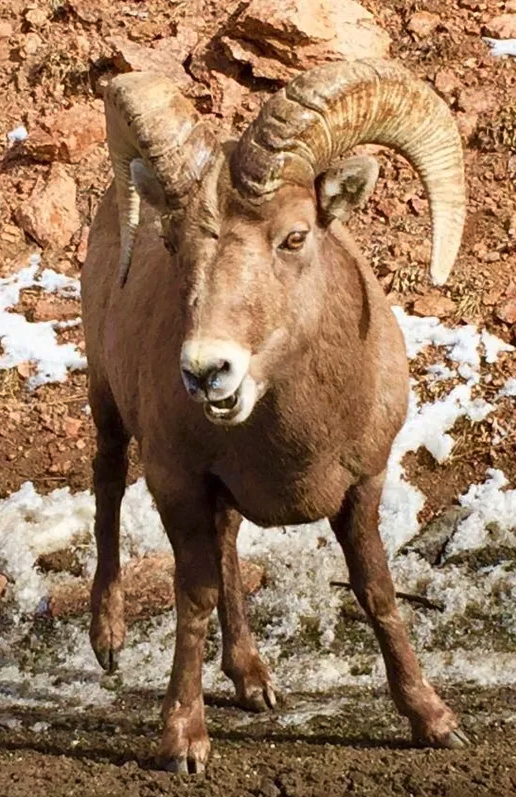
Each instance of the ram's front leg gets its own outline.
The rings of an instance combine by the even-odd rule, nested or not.
[[[218,592],[218,575],[216,559],[216,540],[213,511],[208,498],[202,490],[173,497],[160,495],[149,484],[174,551],[175,561],[175,588],[177,624],[175,649],[171,676],[162,708],[164,727],[158,758],[159,765],[169,771],[183,773],[198,773],[204,770],[209,754],[210,744],[206,728],[202,684],[202,669],[207,628],[210,615],[217,604]]]
[[[463,746],[468,740],[457,727],[457,720],[450,708],[443,702],[423,676],[398,611],[395,600],[395,592],[382,542],[378,530],[378,509],[384,480],[383,476],[365,480],[348,491],[338,516],[332,523],[332,527],[345,553],[352,588],[358,601],[369,617],[382,651],[391,693],[398,710],[410,720],[414,741],[428,746],[451,747]]]
[[[269,670],[260,657],[248,623],[244,590],[241,577],[236,542],[242,517],[236,510],[228,508],[221,502],[216,516],[217,538],[217,552],[219,572],[219,595],[218,610],[221,626],[223,643],[222,670],[234,683],[237,702],[244,708],[251,711],[262,711],[275,706],[276,700]]]
[[[110,673],[118,667],[118,656],[125,640],[124,597],[120,574],[119,540],[120,528],[120,509],[126,482],[128,437],[111,397],[94,386],[94,375],[90,373],[90,399],[94,420],[98,430],[97,451],[94,462],[94,486],[96,506],[95,525],[95,535],[97,550],[97,565],[91,593],[91,610],[90,639],[92,647],[101,666]]]

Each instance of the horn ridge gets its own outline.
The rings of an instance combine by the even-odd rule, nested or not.
[[[123,286],[128,276],[140,213],[140,199],[133,181],[130,166],[132,159],[141,158],[152,169],[163,188],[168,208],[178,221],[182,216],[191,192],[202,178],[218,147],[218,140],[210,125],[203,121],[193,106],[181,93],[168,77],[143,72],[118,75],[107,86],[104,97],[108,147],[114,171],[121,231],[121,248],[119,282]]]
[[[390,147],[402,154],[414,167],[422,180],[429,199],[432,222],[432,251],[431,274],[434,282],[441,284],[446,280],[457,254],[461,239],[466,207],[465,186],[461,141],[454,119],[447,105],[431,87],[397,63],[380,59],[364,59],[358,61],[333,63],[320,66],[298,76],[267,101],[257,117],[243,134],[232,155],[231,172],[234,185],[251,202],[262,202],[286,183],[308,184],[357,144],[374,143]]]

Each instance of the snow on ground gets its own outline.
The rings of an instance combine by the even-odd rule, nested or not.
[[[28,380],[28,388],[34,388],[46,382],[65,382],[68,369],[86,368],[86,359],[72,343],[58,344],[55,329],[80,323],[80,318],[67,322],[52,321],[40,322],[28,322],[22,314],[11,311],[20,300],[21,290],[38,287],[44,291],[54,293],[59,292],[68,297],[78,298],[79,294],[79,281],[65,276],[49,269],[40,270],[40,255],[33,255],[27,267],[12,275],[0,279],[0,338],[3,350],[0,360],[0,369],[11,368],[28,361],[34,363],[37,373]]]
[[[496,544],[515,548],[516,490],[508,489],[504,473],[490,469],[481,484],[471,485],[459,502],[467,512],[445,548],[445,566],[436,569],[415,552],[400,553],[400,549],[419,531],[418,516],[426,497],[407,480],[401,463],[405,454],[424,445],[439,462],[447,460],[455,443],[450,431],[458,418],[465,416],[477,423],[496,408],[497,402],[516,393],[513,379],[489,402],[473,397],[473,388],[482,384],[481,363],[495,363],[499,353],[511,347],[494,337],[471,326],[450,329],[434,318],[416,318],[394,308],[407,343],[408,356],[413,359],[427,344],[440,346],[447,361],[427,368],[430,379],[455,381],[446,395],[432,403],[421,403],[413,386],[407,420],[392,449],[381,512],[381,529],[398,589],[424,595],[443,605],[443,613],[402,604],[402,610],[428,674],[438,680],[463,681],[467,679],[486,684],[516,683],[516,656],[510,651],[516,640],[516,623],[509,608],[516,597],[516,573],[510,561],[473,570],[455,563],[454,556],[489,547],[496,527]],[[72,495],[66,487],[41,497],[28,482],[18,492],[0,502],[0,570],[12,578],[13,611],[16,621],[0,642],[0,704],[35,701],[40,705],[63,699],[76,706],[110,703],[115,694],[100,672],[89,646],[86,621],[56,621],[43,640],[32,618],[44,609],[49,590],[49,577],[33,567],[39,555],[70,546],[91,575],[95,561],[92,534],[94,503],[89,491]],[[329,585],[331,581],[346,579],[343,557],[326,521],[309,526],[264,530],[244,521],[239,540],[240,554],[265,564],[269,584],[250,600],[250,612],[262,653],[274,669],[277,684],[284,690],[320,691],[346,684],[383,684],[384,668],[368,627],[360,622],[342,625],[342,607],[348,593]],[[37,259],[15,277],[0,280],[0,334],[4,351],[0,368],[29,358],[38,364],[33,387],[48,379],[63,380],[67,369],[85,365],[77,352],[55,343],[54,323],[31,325],[5,310],[17,303],[21,288],[40,284],[46,290],[78,293],[78,283],[47,271],[39,276]],[[165,687],[174,646],[174,616],[170,614],[132,627],[121,661],[120,675],[124,687]],[[122,558],[169,548],[145,484],[141,480],[127,489],[122,508]],[[219,654],[206,664],[205,687],[228,690],[228,682],[219,672]],[[489,622],[499,630],[503,640],[486,643],[483,636]],[[216,648],[221,642],[215,625],[210,638]],[[26,649],[40,653],[27,666]]]

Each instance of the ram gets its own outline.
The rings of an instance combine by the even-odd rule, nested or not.
[[[143,73],[118,76],[107,86],[105,100],[109,149],[115,176],[94,220],[82,277],[83,312],[89,370],[91,407],[98,434],[94,473],[98,562],[92,592],[91,642],[101,666],[115,669],[125,633],[119,558],[119,510],[125,487],[128,440],[137,439],[148,485],[173,548],[176,562],[177,636],[171,677],[163,707],[164,730],[158,760],[171,771],[202,771],[209,754],[201,680],[205,636],[210,613],[217,606],[222,629],[224,671],[234,682],[238,702],[253,710],[275,705],[270,673],[258,654],[246,617],[235,541],[242,516],[263,527],[306,523],[327,517],[345,554],[354,594],[370,619],[383,654],[392,697],[418,743],[449,748],[467,743],[453,714],[423,677],[396,607],[394,590],[378,529],[378,511],[390,448],[406,416],[408,389],[407,361],[401,333],[379,284],[342,223],[353,208],[364,202],[374,188],[379,169],[372,157],[344,157],[356,144],[375,143],[396,149],[412,163],[426,187],[432,218],[432,278],[440,285],[448,276],[459,247],[466,210],[461,144],[453,118],[444,102],[428,86],[392,61],[366,60],[324,65],[299,76],[269,100],[238,141],[222,141],[167,78]]]

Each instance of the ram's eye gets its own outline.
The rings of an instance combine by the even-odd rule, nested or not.
[[[300,250],[304,244],[308,234],[308,230],[296,230],[291,232],[290,232],[281,244],[279,248],[283,250],[291,251],[292,252]]]

